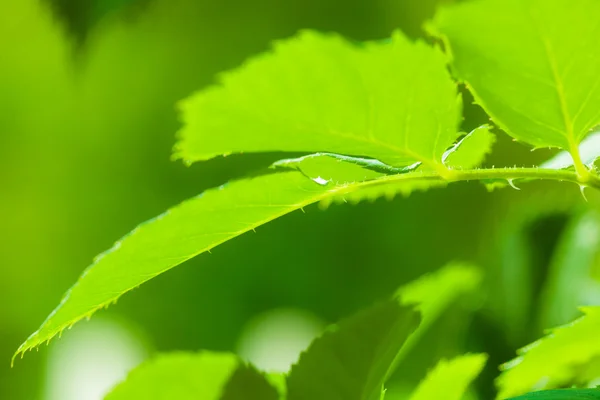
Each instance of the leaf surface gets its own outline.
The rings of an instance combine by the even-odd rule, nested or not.
[[[487,358],[486,354],[468,354],[449,360],[441,360],[435,367],[419,385],[411,395],[409,400],[461,400],[471,383],[480,373],[485,365]]]
[[[426,275],[400,288],[397,294],[404,305],[415,304],[422,316],[422,321],[415,334],[410,337],[399,353],[396,362],[400,362],[402,357],[406,354],[447,308],[461,297],[475,292],[480,285],[483,277],[479,269],[471,265],[459,263],[451,263],[437,271]]]
[[[496,138],[490,131],[490,125],[482,125],[472,131],[444,153],[443,159],[444,163],[451,168],[470,169],[478,167],[484,162],[485,158],[491,151]]]
[[[422,42],[413,43],[397,31],[390,40],[355,44],[335,35],[306,31],[293,38],[275,43],[273,51],[252,59],[238,69],[222,75],[219,85],[204,90],[184,101],[181,106],[184,124],[174,155],[189,163],[232,153],[280,151],[297,152],[329,152],[353,156],[368,156],[394,166],[404,166],[420,161],[437,168],[443,168],[441,157],[457,138],[462,108],[456,85],[447,72],[441,51]]]
[[[598,332],[600,328],[600,307],[581,307],[585,315],[571,323],[552,330],[549,335],[533,343],[519,351],[519,357],[507,363],[502,367],[503,371],[497,380],[497,384],[499,388],[499,398],[505,398],[522,394],[534,390],[556,388],[570,385],[574,383],[581,384],[588,382],[580,382],[580,378],[586,379],[590,378],[586,372],[589,366],[593,366],[600,356],[600,340],[598,340]]]
[[[276,389],[271,386],[265,378],[253,368],[241,362],[234,354],[203,352],[194,354],[193,353],[176,353],[164,354],[134,369],[124,381],[116,386],[104,399],[109,400],[127,400],[134,399],[157,400],[169,400],[173,399],[184,400],[241,400],[249,398],[259,400],[278,400],[279,396]]]
[[[386,179],[390,177],[364,170],[361,166],[329,157],[318,157],[319,167],[335,176],[343,177],[339,183],[323,179],[310,179],[302,172],[289,170],[249,179],[231,182],[217,189],[212,189],[173,208],[161,215],[141,225],[119,241],[108,251],[98,256],[66,294],[60,303],[39,328],[20,347],[15,356],[42,344],[83,318],[91,316],[94,312],[115,302],[121,295],[160,274],[216,246],[288,213],[332,196],[340,196],[372,183],[376,180],[361,181],[366,178]]]
[[[338,399],[351,400],[379,400],[384,382],[397,353],[411,333],[418,327],[419,315],[411,307],[402,306],[398,298],[392,298],[344,320],[316,339],[291,369],[287,382],[288,400]]]
[[[592,0],[475,0],[444,8],[436,16],[432,29],[436,34],[442,36],[451,55],[452,66],[458,78],[466,82],[478,102],[499,125],[513,137],[539,147],[559,147],[573,152],[581,141],[600,121],[600,40],[600,2]]]
[[[600,259],[600,214],[594,210],[587,211],[573,216],[561,234],[555,247],[545,280],[539,303],[539,318],[541,327],[556,326],[567,323],[579,315],[577,308],[583,305],[594,305],[600,303],[600,282],[595,278],[594,273]]]

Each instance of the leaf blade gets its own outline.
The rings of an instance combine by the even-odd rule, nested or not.
[[[401,305],[396,297],[346,319],[342,321],[313,342],[307,351],[302,354],[297,364],[293,366],[288,377],[288,400],[308,400],[318,398],[369,400],[378,400],[381,395],[381,389],[395,355],[405,341],[418,325],[419,317],[412,309]]]
[[[533,390],[557,388],[574,383],[582,384],[587,382],[578,382],[578,378],[588,376],[585,372],[587,365],[592,366],[600,355],[600,346],[597,333],[600,325],[600,307],[590,306],[581,308],[585,315],[569,324],[554,329],[545,337],[520,350],[517,358],[507,363],[502,367],[503,371],[496,381],[499,391],[499,397],[504,398],[519,395]]]
[[[122,400],[137,399],[160,400],[174,399],[189,400],[201,399],[206,400],[242,400],[248,397],[264,400],[277,400],[279,396],[276,389],[269,384],[265,377],[251,367],[241,362],[236,355],[225,353],[216,353],[204,351],[196,354],[182,352],[162,354],[134,369],[123,382],[119,383],[104,399],[109,400]]]
[[[600,67],[600,44],[594,40],[600,30],[600,5],[592,0],[565,1],[519,0],[479,0],[444,8],[436,16],[431,28],[434,33],[444,39],[451,54],[452,66],[458,78],[467,82],[477,101],[500,126],[513,137],[539,147],[558,147],[575,152],[578,144],[600,121],[600,84],[596,72]]]
[[[441,360],[427,375],[420,383],[410,396],[409,400],[429,400],[434,399],[457,400],[462,399],[468,387],[472,382],[481,372],[487,360],[487,355],[483,354],[469,354],[453,358],[450,360]]]
[[[387,42],[368,42],[358,46],[337,36],[305,31],[295,38],[277,43],[273,51],[249,61],[241,68],[222,75],[220,86],[200,92],[182,103],[184,127],[180,132],[180,141],[176,146],[175,157],[194,162],[232,153],[276,151],[305,152],[329,152],[348,155],[373,157],[391,165],[400,166],[422,161],[440,166],[443,153],[456,139],[461,110],[456,86],[446,70],[443,56],[440,51],[421,42],[412,43],[397,31]]]

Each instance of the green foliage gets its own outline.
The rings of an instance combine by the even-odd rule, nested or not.
[[[396,361],[399,362],[404,355],[409,351],[420,338],[443,313],[453,303],[462,297],[476,291],[482,280],[481,270],[469,265],[454,263],[446,266],[435,273],[426,275],[415,281],[401,288],[397,293],[403,304],[416,304],[422,316],[421,324],[415,333],[408,340],[405,346],[401,349]]]
[[[568,322],[578,316],[577,307],[581,305],[597,304],[600,299],[600,283],[594,276],[594,272],[600,253],[600,216],[597,211],[590,211],[574,216],[564,230],[556,246],[555,254],[550,264],[539,312],[541,327],[557,326]]]
[[[153,400],[175,398],[184,400],[193,398],[226,400],[245,399],[267,400],[280,398],[289,400],[336,399],[379,400],[383,395],[383,385],[391,374],[409,341],[419,337],[419,330],[426,328],[461,290],[473,290],[480,276],[475,268],[457,264],[453,264],[408,284],[400,289],[389,299],[364,310],[329,327],[319,338],[315,339],[286,376],[278,375],[263,376],[252,367],[243,363],[235,355],[204,352],[195,354],[177,353],[163,355],[137,368],[107,396],[107,400],[142,398]],[[425,399],[434,394],[458,400],[485,364],[486,356],[479,354],[459,357],[450,361],[441,361],[413,393],[411,400]]]
[[[526,395],[513,398],[510,400],[582,400],[589,400],[600,399],[600,389],[562,389],[560,390],[553,390],[534,392]]]
[[[461,400],[472,381],[479,375],[487,360],[487,356],[483,354],[468,354],[449,360],[441,360],[435,367],[419,385],[411,395],[409,400],[429,400],[433,399],[456,400]]]
[[[198,255],[284,215],[315,203],[357,202],[436,188],[460,181],[478,181],[500,187],[540,179],[572,182],[582,187],[600,188],[600,178],[594,164],[599,155],[597,130],[600,123],[600,40],[600,3],[596,0],[473,0],[443,8],[429,27],[444,42],[444,50],[422,41],[411,41],[398,31],[388,40],[354,43],[336,35],[306,31],[293,38],[275,43],[272,51],[252,59],[239,68],[221,75],[218,83],[181,102],[183,124],[173,156],[189,164],[231,154],[277,152],[292,153],[264,170],[205,192],[144,223],[94,260],[42,325],[18,350],[16,356],[36,347],[145,282]],[[343,321],[316,339],[287,376],[262,375],[233,355],[209,353],[165,355],[138,368],[107,399],[149,398],[256,399],[308,400],[313,399],[383,400],[385,381],[455,300],[475,291],[482,283],[480,271],[465,264],[454,264],[401,288],[392,298]],[[599,307],[584,307],[585,316],[521,350],[518,358],[506,364],[498,380],[500,399],[534,390],[584,385],[600,376]],[[560,304],[551,301],[540,313],[542,321],[557,321],[585,300],[569,284],[589,282],[598,244],[584,220],[576,220],[562,233],[546,286],[549,293],[572,299]],[[486,124],[467,134],[461,133],[462,103],[457,84],[447,69],[447,60],[456,78],[464,83],[495,124],[516,139],[537,147],[557,147],[562,151],[546,163],[533,167],[482,167],[496,139]],[[410,397],[414,400],[437,398],[460,399],[486,362],[486,355],[477,354],[440,362]],[[534,392],[522,398],[597,398],[596,390]],[[54,49],[60,67],[64,48]],[[597,226],[597,215],[588,213],[592,225]],[[476,308],[480,300],[476,296],[468,302]]]
[[[132,371],[125,381],[115,387],[104,399],[109,400],[128,400],[132,399],[165,400],[173,399],[184,400],[204,399],[209,400],[239,400],[250,398],[265,400],[277,400],[279,395],[276,389],[270,385],[266,379],[253,368],[244,364],[234,355],[223,353],[200,352],[195,354],[187,353],[172,353],[163,355],[143,364]]]
[[[487,154],[491,152],[493,144],[495,143],[496,138],[490,131],[490,125],[484,125],[477,128],[468,134],[452,147],[444,154],[443,161],[447,166],[452,168],[469,169],[479,167],[484,161]]]
[[[594,0],[477,0],[443,9],[436,17],[433,27],[444,38],[456,76],[466,82],[479,103],[506,132],[518,139],[539,147],[554,146],[569,150],[579,165],[578,145],[583,138],[600,123],[600,83],[597,72],[600,68],[600,42],[594,39],[599,33],[600,3]]]
[[[584,384],[600,376],[595,363],[600,355],[600,342],[598,338],[598,328],[600,324],[600,307],[582,307],[585,316],[567,325],[552,330],[548,336],[520,350],[519,357],[502,366],[504,370],[497,380],[500,399],[521,394],[535,389],[564,387],[574,384]]]
[[[373,157],[397,167],[422,162],[440,169],[443,154],[458,136],[458,126],[461,115],[461,105],[456,86],[446,70],[443,53],[421,42],[413,43],[398,32],[388,41],[353,44],[338,36],[304,32],[294,39],[277,43],[274,52],[249,61],[241,69],[221,75],[221,85],[207,89],[185,101],[182,106],[185,125],[175,155],[191,163],[233,153],[276,151],[312,152],[323,151],[349,155]]]
[[[287,399],[292,400],[330,399],[367,400],[379,400],[384,382],[397,355],[406,340],[419,324],[419,315],[410,308],[403,306],[397,298],[393,298],[341,322],[312,343],[308,350],[302,354],[298,363],[292,367],[287,382]]]

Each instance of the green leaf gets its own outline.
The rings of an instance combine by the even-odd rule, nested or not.
[[[276,389],[271,386],[264,377],[253,368],[241,362],[235,355],[224,353],[201,352],[196,354],[188,353],[173,353],[161,355],[150,361],[143,364],[132,371],[124,382],[117,385],[104,399],[109,400],[129,400],[134,399],[157,400],[169,400],[173,399],[182,400],[241,400],[245,399],[268,400],[278,400],[279,396]]]
[[[596,389],[561,389],[557,390],[553,390],[533,392],[522,396],[512,398],[509,400],[594,400],[600,399],[600,390]]]
[[[488,357],[484,354],[470,354],[457,357],[450,360],[441,360],[436,366],[418,386],[408,399],[413,400],[433,400],[437,399],[452,400],[458,400],[462,399],[469,386],[472,382],[480,373],[485,365]]]
[[[138,227],[114,245],[111,249],[97,257],[92,265],[86,269],[80,278],[66,294],[58,306],[35,333],[19,348],[18,353],[22,353],[47,341],[82,318],[91,316],[94,312],[115,302],[121,295],[160,274],[222,243],[283,215],[326,197],[330,190],[336,190],[335,185],[320,185],[308,179],[298,172],[285,172],[230,183],[219,188],[208,190],[199,196],[189,200]]]
[[[600,340],[598,340],[598,333],[600,329],[600,307],[581,307],[585,315],[571,323],[552,330],[548,336],[529,345],[519,351],[519,357],[507,363],[502,367],[503,371],[497,380],[500,398],[504,398],[519,395],[534,390],[569,386],[574,383],[583,384],[588,382],[580,382],[581,377],[588,377],[586,371],[600,356]]]
[[[594,277],[594,269],[599,259],[600,251],[600,216],[596,210],[589,210],[574,216],[562,233],[557,244],[549,267],[540,301],[540,325],[544,327],[562,325],[578,316],[577,307],[583,305],[600,304],[600,283]]]
[[[482,272],[477,268],[468,264],[452,263],[433,273],[424,276],[406,285],[397,291],[397,295],[405,305],[415,304],[422,315],[422,320],[418,329],[408,340],[398,354],[396,364],[407,354],[423,335],[447,308],[461,297],[474,292],[479,288],[482,280]]]
[[[322,168],[345,179],[337,183],[321,179],[309,179],[301,172],[289,170],[240,181],[232,182],[217,189],[212,189],[171,209],[162,215],[141,225],[115,244],[111,249],[97,257],[65,295],[60,303],[38,330],[31,335],[19,348],[14,357],[42,344],[83,318],[89,318],[95,311],[115,303],[121,295],[160,274],[216,246],[288,213],[332,196],[342,196],[374,181],[360,182],[362,178],[379,176],[384,179],[394,176],[373,175],[358,165],[323,156],[316,159]]]
[[[469,169],[475,168],[481,165],[485,159],[488,153],[489,154],[496,139],[494,135],[490,132],[490,125],[483,125],[470,132],[444,154],[443,159],[445,165],[452,168]]]
[[[600,41],[596,39],[600,33],[600,2],[592,0],[477,0],[443,8],[436,17],[431,30],[442,36],[451,55],[452,66],[458,78],[466,82],[478,102],[499,125],[513,137],[539,147],[558,147],[568,150],[577,158],[577,145],[593,128],[600,124]]]
[[[242,67],[221,76],[219,85],[203,90],[182,103],[184,125],[174,155],[190,163],[232,153],[278,151],[299,152],[328,152],[356,156],[368,156],[394,166],[404,166],[420,161],[436,169],[443,168],[442,156],[457,138],[462,109],[456,86],[446,69],[444,57],[440,50],[421,42],[413,43],[397,31],[390,40],[355,44],[335,35],[305,31],[294,38],[276,43],[272,52],[264,54],[249,61]]]
[[[409,307],[402,306],[397,298],[392,298],[340,322],[314,341],[291,370],[287,380],[288,400],[338,399],[351,400],[380,400],[383,384],[388,375],[389,369],[399,350],[409,336],[418,327],[419,315]]]
[[[479,270],[471,266],[459,264],[451,264],[434,273],[425,276],[399,289],[393,299],[340,323],[338,328],[327,333],[313,344],[292,369],[288,383],[289,400],[324,398],[362,399],[369,400],[379,399],[382,385],[396,367],[403,356],[448,306],[461,295],[477,288],[481,280],[481,274]],[[407,338],[407,334],[390,334],[400,326],[400,332],[405,332],[407,306],[415,306],[421,313],[422,318],[421,323],[414,333]]]

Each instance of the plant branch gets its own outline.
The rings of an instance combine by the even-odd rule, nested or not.
[[[516,180],[548,180],[574,183],[582,187],[591,187],[600,190],[600,178],[595,174],[590,173],[584,177],[574,171],[537,168],[499,168],[464,170],[451,170],[443,176],[438,171],[426,171],[422,172],[416,171],[403,174],[389,175],[373,180],[363,182],[358,185],[361,188],[405,182],[418,181],[447,182],[472,181],[475,180],[505,181],[509,183]],[[352,191],[358,187],[355,185],[347,188]]]

